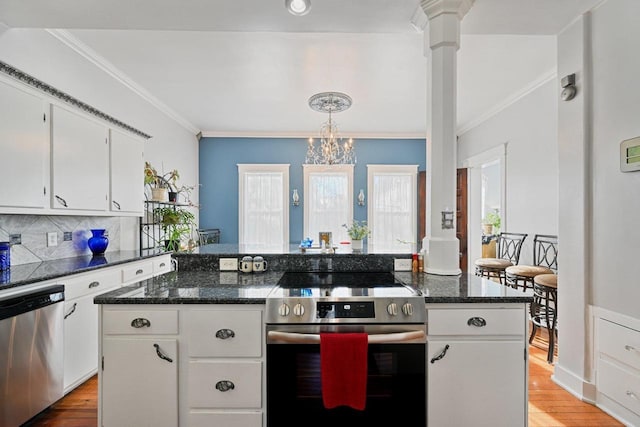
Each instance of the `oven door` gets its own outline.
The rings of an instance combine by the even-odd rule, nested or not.
[[[287,427],[292,426],[320,427],[401,425],[408,427],[424,427],[426,423],[426,383],[425,364],[426,330],[424,325],[275,325],[269,325],[267,329],[267,427]],[[365,410],[361,411],[344,406],[328,409],[323,406],[320,369],[320,351],[319,332],[366,332],[369,336],[368,357],[367,398]]]

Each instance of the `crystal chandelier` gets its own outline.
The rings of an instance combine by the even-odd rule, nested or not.
[[[315,144],[313,138],[309,138],[308,147],[305,162],[307,164],[353,164],[357,161],[354,150],[353,139],[349,138],[344,140],[339,136],[337,126],[332,120],[332,113],[344,111],[352,105],[352,100],[348,95],[338,92],[324,92],[313,95],[309,100],[309,106],[315,111],[321,112],[329,114],[329,120],[321,125],[319,144]]]

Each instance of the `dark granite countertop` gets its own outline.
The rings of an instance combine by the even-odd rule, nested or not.
[[[162,255],[168,253],[161,251],[145,251],[141,254],[139,250],[121,251],[107,252],[102,256],[83,256],[18,265],[13,265],[8,271],[2,272],[0,283],[0,291],[7,289],[43,281],[54,279],[65,276],[99,269],[129,262]]]
[[[98,304],[264,304],[267,295],[280,278],[284,272],[274,271],[247,274],[235,272],[195,271],[177,271],[150,279],[97,296],[93,301]],[[427,303],[526,303],[532,300],[530,293],[525,293],[473,275],[443,276],[398,272],[396,276],[399,280],[422,291]]]

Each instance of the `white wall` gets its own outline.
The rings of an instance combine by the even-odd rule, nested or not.
[[[196,136],[191,133],[87,59],[44,30],[36,29],[9,29],[0,33],[0,60],[13,66],[152,136],[145,145],[145,158],[159,169],[164,165],[164,170],[178,169],[181,175],[180,184],[198,185],[198,144]],[[137,225],[135,220],[123,218],[121,225],[122,240],[121,249],[133,248],[137,243]],[[198,203],[197,190],[191,199]],[[175,78],[188,78],[188,76],[178,76]],[[145,82],[136,82],[143,87]]]
[[[532,263],[532,254],[531,245],[534,234],[558,234],[558,168],[557,145],[557,99],[556,80],[546,83],[480,125],[460,135],[458,142],[458,167],[462,167],[467,159],[507,142],[506,157],[506,212],[505,219],[508,226],[501,231],[522,232],[529,234],[521,255],[521,263]],[[480,243],[470,241],[468,245],[475,244],[479,247]]]

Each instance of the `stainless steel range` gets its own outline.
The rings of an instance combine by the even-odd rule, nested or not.
[[[426,372],[425,368],[426,334],[426,312],[424,298],[419,291],[405,285],[388,272],[362,273],[286,273],[268,296],[266,302],[267,382],[267,427],[280,427],[297,426],[303,418],[306,427],[320,426],[389,425],[401,422],[404,426],[421,427],[426,426]],[[323,405],[320,356],[322,334],[337,334],[341,333],[366,333],[368,338],[366,404],[364,411],[344,406],[328,409]]]

